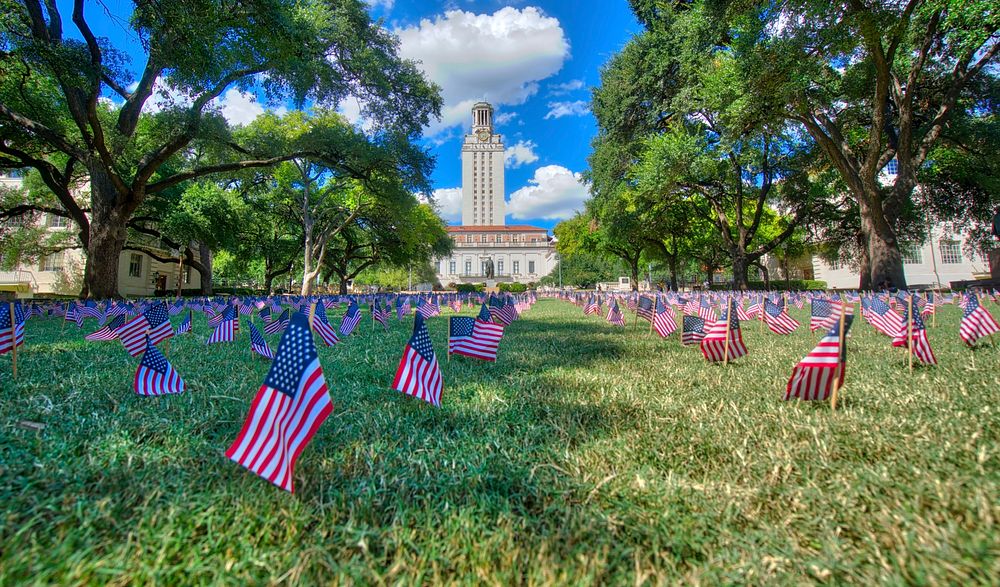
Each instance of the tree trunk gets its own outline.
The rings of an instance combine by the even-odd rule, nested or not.
[[[738,254],[733,254],[732,259],[733,285],[733,290],[740,290],[744,291],[749,289],[748,270],[749,263],[746,256]]]
[[[867,243],[867,259],[861,258],[869,263],[869,286],[878,289],[893,287],[905,289],[907,285],[901,255],[895,234],[880,211],[867,210],[863,205],[862,210],[862,227]]]
[[[90,169],[91,181],[91,212],[89,245],[87,249],[87,258],[85,266],[84,287],[87,296],[94,299],[103,299],[120,297],[118,288],[119,280],[118,270],[120,256],[127,238],[126,224],[129,214],[123,205],[119,204],[116,191],[109,178],[98,165]]]
[[[670,274],[670,287],[672,291],[678,291],[678,283],[677,260],[676,256],[672,256],[668,258],[668,266]]]
[[[349,280],[345,278],[341,278],[339,281],[339,295],[348,295],[348,282]]]
[[[638,262],[638,258],[636,258],[635,261],[629,260],[630,269],[631,273],[631,291],[638,291],[638,283],[639,275]]]
[[[204,267],[205,271],[201,272],[201,295],[210,296],[214,295],[212,262],[213,264],[212,252],[206,244],[199,242],[198,244],[201,263]]]

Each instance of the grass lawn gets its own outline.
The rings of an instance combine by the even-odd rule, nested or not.
[[[784,338],[745,324],[744,338],[751,354],[726,367],[706,364],[698,350],[637,331],[617,329],[563,301],[544,300],[508,329],[497,365],[460,358],[445,362],[447,318],[428,322],[446,380],[441,410],[387,389],[411,329],[409,320],[384,334],[363,321],[360,335],[319,353],[336,409],[300,457],[292,496],[224,458],[270,363],[251,354],[246,327],[235,344],[204,347],[210,328],[196,315],[194,334],[172,340],[168,356],[189,385],[182,396],[139,398],[130,389],[137,362],[117,343],[88,343],[73,324],[59,337],[59,320],[33,320],[18,358],[19,379],[11,380],[9,355],[0,358],[0,584],[327,582],[369,584],[453,581],[496,584],[777,583],[996,584],[1000,568],[1000,350],[988,346],[972,353],[958,339],[959,308],[946,307],[929,335],[941,366],[907,372],[906,354],[859,320],[852,334],[842,408],[780,401],[791,368],[821,337],[807,333],[808,311],[791,310],[804,327]],[[22,419],[45,424],[39,433],[17,426]]]

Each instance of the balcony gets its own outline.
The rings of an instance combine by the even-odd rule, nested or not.
[[[38,286],[33,273],[29,271],[0,271],[0,291],[25,294],[30,293],[36,290]]]
[[[454,242],[455,248],[536,248],[543,247],[547,248],[551,245],[546,241],[536,241],[534,242]]]

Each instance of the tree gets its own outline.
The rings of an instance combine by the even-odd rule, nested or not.
[[[602,197],[598,195],[588,201],[586,214],[577,213],[573,218],[559,223],[554,229],[557,240],[557,249],[562,258],[571,257],[583,250],[621,259],[630,275],[633,290],[638,289],[639,267],[643,252],[648,244],[642,231],[639,215],[620,206],[621,202],[613,202],[610,196]]]
[[[341,231],[329,246],[325,260],[325,277],[336,276],[341,294],[346,294],[348,282],[370,267],[378,265],[393,267],[404,267],[410,264],[420,266],[429,265],[432,258],[450,255],[452,248],[452,242],[441,219],[428,204],[420,204],[414,199],[398,208],[382,206],[363,217],[359,217]]]
[[[88,250],[84,287],[90,297],[116,296],[118,259],[126,241],[128,222],[148,197],[187,181],[310,156],[365,181],[373,170],[350,168],[341,143],[293,145],[291,150],[256,149],[214,125],[213,101],[230,88],[261,88],[272,102],[291,98],[298,106],[309,101],[334,106],[347,96],[357,97],[373,127],[371,136],[409,141],[440,111],[440,97],[413,63],[398,58],[396,39],[369,16],[362,0],[330,0],[321,4],[270,0],[250,3],[187,0],[168,3],[137,3],[128,21],[146,56],[133,80],[124,51],[92,32],[83,0],[74,1],[71,19],[82,41],[68,37],[56,2],[0,0],[0,167],[36,169],[81,230],[82,245]],[[203,165],[187,156],[193,141],[205,139],[221,147],[225,161]],[[76,176],[86,174],[90,188],[89,212],[84,212],[71,195]],[[170,98],[162,110],[151,116],[142,116],[155,92]],[[113,108],[105,104],[108,95],[124,103]],[[139,132],[145,117],[149,126]]]
[[[1000,16],[991,2],[939,0],[879,1],[844,0],[837,2],[801,0],[783,3],[778,10],[764,10],[760,5],[707,2],[697,4],[701,11],[725,6],[725,18],[709,50],[729,53],[740,65],[736,87],[747,96],[747,109],[762,117],[778,116],[797,125],[815,141],[856,202],[860,213],[862,287],[885,283],[902,288],[906,284],[900,250],[901,241],[913,237],[907,231],[924,226],[913,200],[921,171],[931,161],[930,156],[965,121],[981,117],[990,109],[982,102],[986,88],[994,84]],[[891,161],[896,169],[895,176],[886,176],[883,171]]]

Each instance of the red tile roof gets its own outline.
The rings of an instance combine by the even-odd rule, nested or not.
[[[483,232],[541,232],[548,233],[547,229],[526,225],[507,225],[505,226],[448,226],[446,231],[454,233]]]

